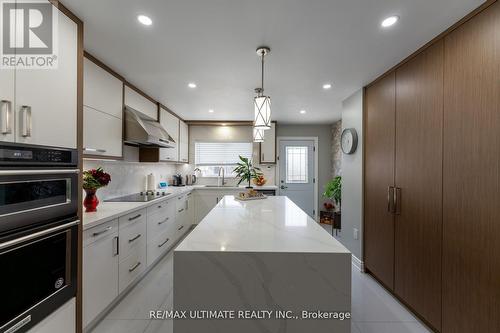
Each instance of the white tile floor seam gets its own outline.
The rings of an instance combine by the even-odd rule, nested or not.
[[[149,310],[167,310],[172,309],[173,297],[173,250],[171,250],[110,312],[97,326],[91,333],[169,333],[173,332],[171,320],[161,320],[149,319]],[[351,333],[427,333],[431,332],[412,314],[374,279],[370,275],[360,272],[358,267],[352,265],[352,316]]]

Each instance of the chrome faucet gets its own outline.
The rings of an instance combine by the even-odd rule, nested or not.
[[[226,182],[225,179],[225,172],[224,167],[221,166],[219,169],[218,176],[218,183],[219,187],[220,186],[224,186]],[[221,175],[222,172],[222,183],[220,185],[219,184],[219,182]]]

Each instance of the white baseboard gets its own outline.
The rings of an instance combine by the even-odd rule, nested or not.
[[[365,271],[364,266],[364,262],[362,261],[354,255],[352,255],[352,261],[353,265],[354,265],[362,272],[364,272]]]

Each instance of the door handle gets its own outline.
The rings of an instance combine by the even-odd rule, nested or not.
[[[31,137],[32,131],[32,114],[31,107],[26,105],[22,105],[24,106],[21,106],[21,120],[22,124],[21,129],[21,133],[22,137]]]
[[[11,102],[6,100],[1,100],[0,102],[1,114],[2,123],[1,128],[1,134],[11,134],[12,132],[11,119],[12,121],[12,110],[11,106],[12,106]]]
[[[394,208],[395,206],[394,213],[397,215],[401,215],[401,197],[402,189],[398,187],[396,187],[394,193]]]
[[[119,238],[120,237],[116,236],[113,239],[113,256],[115,256],[119,255]]]

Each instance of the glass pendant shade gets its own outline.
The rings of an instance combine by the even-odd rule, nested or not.
[[[258,96],[254,98],[255,117],[254,122],[254,128],[262,130],[266,130],[271,128],[271,101],[270,97],[266,96]]]
[[[260,143],[260,142],[264,142],[264,131],[263,129],[255,128],[254,126],[253,131],[253,142]]]

